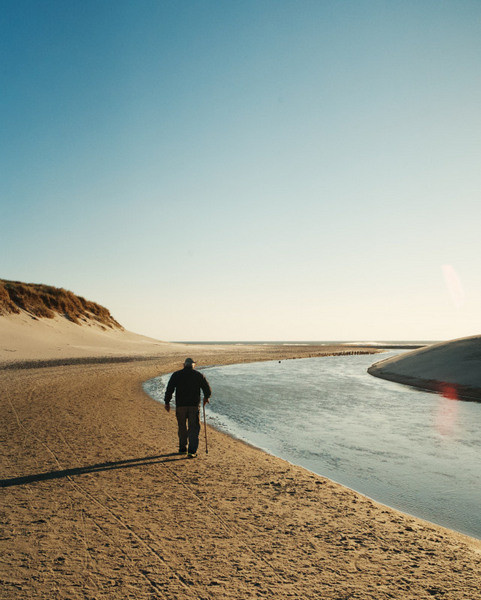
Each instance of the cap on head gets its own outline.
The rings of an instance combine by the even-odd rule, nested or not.
[[[188,366],[193,367],[193,366],[195,363],[195,361],[191,358],[186,358],[184,362],[184,366]]]

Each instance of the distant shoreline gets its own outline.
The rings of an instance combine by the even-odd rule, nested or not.
[[[354,346],[360,348],[398,349],[417,349],[429,345],[437,343],[436,341],[391,341],[387,342],[381,341],[307,341],[300,340],[287,341],[272,341],[267,340],[263,341],[173,341],[172,344],[183,344],[204,346],[217,345],[258,345],[262,346],[266,345],[283,346]]]

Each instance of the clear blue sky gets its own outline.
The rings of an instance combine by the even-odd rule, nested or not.
[[[481,333],[481,3],[477,0],[237,1],[46,1],[4,0],[0,16],[1,88],[0,189],[2,246],[0,278],[62,286],[106,306],[127,329],[165,340],[306,340],[445,339]]]

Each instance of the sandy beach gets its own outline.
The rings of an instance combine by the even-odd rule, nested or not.
[[[392,510],[341,486],[209,428],[209,454],[205,454],[202,439],[198,458],[190,461],[174,453],[177,448],[175,418],[142,391],[143,380],[178,369],[188,347],[166,344],[155,359],[16,369],[5,361],[0,371],[2,414],[2,471],[0,594],[1,599],[107,599],[324,598],[333,600],[407,598],[481,599],[481,542]],[[199,365],[300,357],[345,350],[340,348],[272,346],[194,347]]]

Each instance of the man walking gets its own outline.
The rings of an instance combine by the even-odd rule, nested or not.
[[[192,358],[186,358],[184,362],[184,368],[173,373],[168,383],[164,399],[166,411],[170,412],[170,402],[175,391],[176,416],[178,425],[179,453],[187,453],[189,458],[195,458],[199,442],[200,422],[200,393],[202,389],[204,406],[208,402],[211,395],[211,389],[207,380],[203,374],[194,369],[195,363]]]

